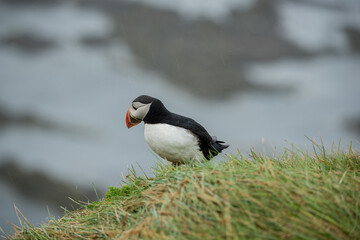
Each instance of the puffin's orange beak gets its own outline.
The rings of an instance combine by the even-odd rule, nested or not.
[[[130,128],[134,126],[139,124],[142,121],[131,116],[129,112],[130,110],[130,108],[129,108],[126,114],[126,124],[127,128]]]

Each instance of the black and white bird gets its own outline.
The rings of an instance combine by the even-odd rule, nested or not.
[[[166,109],[162,102],[155,98],[145,95],[141,95],[133,101],[126,114],[126,126],[130,128],[144,121],[145,125],[144,135],[146,141],[153,151],[161,157],[173,163],[173,165],[179,165],[185,163],[190,163],[196,161],[201,161],[205,159],[211,159],[230,145],[223,145],[224,141],[219,141],[214,137],[210,136],[204,127],[192,119],[173,113]]]

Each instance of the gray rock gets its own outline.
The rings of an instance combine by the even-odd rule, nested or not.
[[[348,38],[348,40],[352,50],[355,52],[360,52],[360,29],[358,29],[351,27],[347,27],[345,30],[346,34]]]
[[[0,40],[1,45],[7,46],[9,47],[13,47],[27,53],[36,53],[44,51],[55,47],[56,45],[55,41],[48,39],[42,38],[31,33],[17,33],[10,35]]]
[[[276,11],[276,1],[260,0],[253,8],[246,12],[239,10],[234,11],[224,23],[218,24],[206,19],[187,20],[172,11],[155,9],[141,4],[120,4],[109,11],[114,22],[116,31],[127,43],[141,66],[158,71],[166,75],[168,80],[180,87],[202,97],[211,98],[224,98],[240,90],[263,88],[250,83],[244,74],[245,64],[256,61],[268,61],[286,57],[300,57],[309,55],[284,39],[278,32],[278,19]]]
[[[69,199],[69,197],[75,200],[88,202],[88,200],[93,201],[98,199],[93,189],[89,189],[82,187],[78,187],[70,183],[58,181],[43,173],[36,171],[30,171],[22,169],[12,157],[6,157],[1,159],[0,172],[0,180],[11,186],[14,189],[26,197],[56,208],[64,207],[70,209],[79,207],[74,202]]]
[[[5,2],[10,4],[23,5],[35,5],[33,4],[40,5],[44,5],[46,6],[55,4],[65,0],[0,0],[0,1]]]

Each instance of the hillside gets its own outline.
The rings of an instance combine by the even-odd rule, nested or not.
[[[248,157],[239,153],[226,157],[224,162],[199,164],[174,168],[160,163],[154,168],[154,177],[139,176],[133,171],[127,176],[121,188],[110,187],[104,198],[97,202],[83,203],[80,210],[66,213],[61,219],[54,219],[39,227],[34,227],[22,218],[22,224],[14,235],[7,237],[17,239],[225,239],[360,239],[360,153],[349,146],[347,150],[340,150],[338,145],[326,151],[323,146],[313,143],[314,149],[308,154],[293,147],[271,156],[265,156],[252,149]]]

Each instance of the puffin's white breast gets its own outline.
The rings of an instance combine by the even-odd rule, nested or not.
[[[156,153],[161,157],[169,161],[177,163],[183,163],[195,161],[199,161],[203,159],[203,155],[199,147],[198,140],[189,130],[179,127],[174,126],[167,124],[159,123],[161,124],[145,124],[145,132],[144,130],[145,139],[152,150]]]

